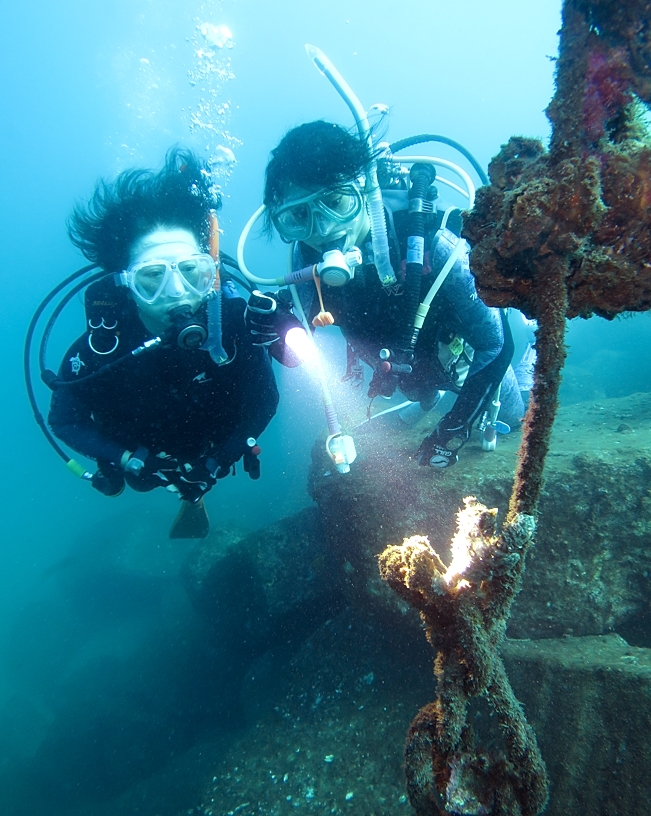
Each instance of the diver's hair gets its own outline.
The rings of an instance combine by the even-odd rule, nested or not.
[[[350,181],[363,174],[371,157],[366,143],[339,125],[322,120],[318,120],[297,126],[288,132],[273,151],[266,169],[264,195],[264,204],[272,209],[282,203],[286,194],[286,185],[291,184],[314,191]]]
[[[131,248],[137,240],[157,227],[180,228],[191,231],[204,251],[208,249],[210,225],[209,220],[210,211],[221,207],[220,195],[214,188],[206,165],[192,151],[174,147],[167,152],[164,167],[158,172],[141,169],[133,169],[121,172],[113,182],[99,181],[87,206],[77,205],[67,223],[69,238],[82,252],[86,258],[108,272],[119,272],[127,267]]]

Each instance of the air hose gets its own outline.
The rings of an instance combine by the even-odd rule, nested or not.
[[[389,147],[391,153],[395,153],[415,145],[430,142],[438,142],[452,147],[462,154],[469,162],[477,173],[483,185],[487,186],[490,185],[490,181],[486,173],[479,162],[470,151],[458,142],[452,139],[441,135],[427,134],[422,134],[403,139],[393,143]]]
[[[26,335],[23,358],[24,375],[27,393],[35,420],[49,443],[55,451],[63,460],[71,471],[80,478],[90,479],[91,475],[81,464],[66,454],[53,437],[38,406],[33,386],[31,374],[31,361],[32,343],[38,321],[47,307],[57,295],[72,283],[96,268],[93,263],[78,270],[55,287],[44,299],[38,307],[31,320]],[[42,360],[47,339],[41,344],[40,355]],[[91,278],[99,280],[99,273]]]
[[[39,366],[41,379],[48,387],[52,388],[52,383],[57,379],[56,374],[47,368],[47,348],[52,330],[61,313],[68,303],[80,292],[90,285],[108,277],[107,273],[100,271],[84,279],[63,296],[53,311],[44,329],[39,347]],[[44,307],[51,301],[52,297],[48,296],[34,316],[33,325],[37,321]],[[60,290],[58,286],[50,295],[54,296]],[[95,267],[85,267],[88,272]],[[31,338],[28,331],[29,342],[31,345]],[[30,327],[33,335],[32,323]]]
[[[33,343],[37,325],[47,308],[59,294],[76,282],[72,288],[61,297],[49,318],[42,333],[38,351],[38,359],[41,379],[52,391],[58,387],[75,386],[75,382],[60,381],[56,374],[47,367],[47,347],[52,330],[63,310],[75,295],[89,286],[112,275],[103,271],[92,273],[97,268],[97,264],[89,264],[77,270],[54,287],[38,306],[29,324],[25,340],[23,356],[23,368],[27,395],[36,422],[50,445],[75,475],[85,479],[90,479],[92,474],[67,454],[58,443],[52,434],[39,408],[33,384],[31,363]],[[160,340],[156,338],[147,342],[130,353],[84,378],[85,382],[99,375],[103,375],[115,366],[143,352],[160,345]],[[239,267],[235,260],[225,253],[220,251],[219,256],[221,262],[240,272]],[[247,289],[252,289],[247,281],[233,276],[240,285]]]

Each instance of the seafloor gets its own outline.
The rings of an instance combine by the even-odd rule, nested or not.
[[[404,782],[403,753],[407,729],[418,709],[436,696],[431,653],[415,613],[396,598],[378,577],[377,556],[384,546],[414,533],[427,534],[445,560],[457,510],[467,494],[506,511],[519,433],[501,438],[496,452],[485,453],[474,439],[463,450],[460,464],[444,472],[418,467],[412,454],[437,417],[431,416],[411,431],[397,426],[395,415],[356,430],[359,459],[346,477],[334,473],[317,442],[308,485],[315,504],[294,516],[248,535],[216,529],[191,551],[180,573],[190,604],[171,630],[120,661],[83,667],[60,682],[67,701],[44,726],[36,751],[8,781],[17,785],[6,816],[233,816],[288,816],[295,813],[388,816],[411,813]],[[537,735],[550,776],[551,797],[547,812],[556,816],[648,816],[651,788],[651,393],[573,405],[560,410],[549,457],[536,544],[530,558],[522,591],[514,607],[503,655],[510,680]],[[487,705],[473,708],[473,725],[490,746],[496,726]]]
[[[636,394],[623,399],[608,399],[562,408],[556,423],[541,512],[538,546],[509,631],[520,639],[507,641],[503,653],[513,686],[537,732],[551,778],[550,814],[647,814],[651,784],[651,654],[650,613],[651,589],[651,394]],[[384,608],[393,601],[373,579],[375,552],[361,544],[346,562],[351,597],[292,651],[269,653],[253,662],[241,690],[247,723],[215,763],[202,800],[185,813],[234,814],[348,813],[364,816],[412,813],[405,794],[402,752],[408,725],[418,708],[434,697],[431,657],[410,611],[395,606],[392,618]],[[468,445],[458,467],[445,473],[425,473],[407,460],[424,428],[398,434],[390,421],[357,437],[362,459],[348,484],[340,483],[354,505],[393,487],[397,515],[409,516],[427,528],[432,518],[418,500],[449,503],[449,493],[470,491],[504,510],[519,434],[502,438],[496,452],[483,453],[476,442]],[[339,494],[325,496],[318,452],[311,487],[328,519]],[[396,521],[385,516],[386,506],[380,501],[360,513],[375,533]],[[402,472],[384,468],[381,459],[404,462],[411,484],[420,483],[421,492],[405,491]],[[342,508],[344,526],[360,527],[348,505]],[[368,557],[368,573],[356,562],[362,552]],[[476,719],[491,719],[487,711],[477,710]]]

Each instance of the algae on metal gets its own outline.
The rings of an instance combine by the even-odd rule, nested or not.
[[[419,816],[434,814],[539,814],[547,801],[546,773],[535,739],[510,688],[498,651],[513,598],[519,589],[527,551],[531,545],[565,356],[565,317],[600,315],[610,319],[624,311],[645,311],[651,307],[651,144],[642,118],[651,101],[651,3],[636,0],[623,4],[607,0],[564,0],[555,96],[546,111],[553,127],[549,151],[538,141],[521,137],[511,139],[489,166],[490,185],[478,191],[476,206],[464,222],[464,233],[472,242],[471,263],[482,299],[492,307],[516,307],[538,322],[534,386],[525,422],[509,510],[501,534],[487,533],[486,524],[493,514],[471,500],[459,515],[460,536],[466,540],[467,564],[458,574],[445,566],[423,538],[406,539],[402,547],[388,547],[380,557],[381,574],[394,590],[421,612],[429,640],[436,650],[437,700],[420,711],[412,724],[405,754],[410,801]],[[466,723],[468,700],[477,694],[487,697],[507,738],[503,758],[490,756],[476,745]]]
[[[522,515],[499,535],[495,534],[496,511],[488,509],[470,497],[458,515],[458,530],[452,542],[453,561],[447,569],[426,538],[414,535],[400,546],[388,547],[380,556],[380,573],[395,592],[420,611],[428,639],[436,652],[437,700],[419,711],[411,726],[406,747],[407,788],[411,804],[419,816],[439,813],[480,814],[538,814],[547,800],[547,785],[544,765],[534,735],[511,688],[499,652],[512,602],[520,585],[525,552],[530,543],[534,528],[533,517]],[[505,747],[504,755],[478,750],[467,721],[469,698],[485,696],[497,717]]]
[[[549,152],[537,141],[519,137],[512,139],[489,165],[490,186],[479,191],[476,207],[465,221],[464,232],[474,245],[470,259],[482,300],[493,306],[514,306],[539,322],[536,344],[538,363],[531,404],[527,417],[510,513],[535,513],[542,482],[542,472],[556,409],[560,374],[565,358],[564,339],[565,317],[600,315],[609,319],[625,311],[644,311],[651,308],[651,232],[648,227],[651,210],[651,144],[639,111],[651,101],[651,69],[646,58],[651,52],[644,33],[651,20],[651,3],[633,1],[624,8],[611,2],[568,0],[564,3],[555,95],[546,112],[553,126]]]

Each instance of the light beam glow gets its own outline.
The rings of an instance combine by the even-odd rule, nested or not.
[[[316,349],[313,341],[302,327],[293,327],[285,334],[285,343],[290,349],[301,361],[301,363],[314,363],[316,360]]]

